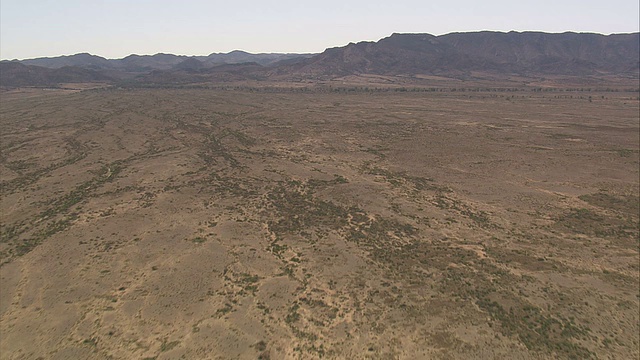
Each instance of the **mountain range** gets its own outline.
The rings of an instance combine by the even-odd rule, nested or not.
[[[144,55],[131,55],[121,59],[108,59],[86,53],[66,56],[0,62],[0,86],[28,86],[49,85],[66,82],[130,82],[155,84],[217,82],[252,80],[330,79],[350,75],[369,74],[399,76],[434,75],[459,78],[471,78],[477,73],[528,76],[618,76],[635,79],[640,75],[640,33],[603,35],[590,33],[497,32],[484,32],[454,33],[438,36],[427,34],[395,34],[375,42],[351,43],[342,47],[330,48],[319,54],[252,54],[238,50],[227,53],[213,53],[207,56],[188,56],[168,54]]]
[[[207,66],[253,62],[265,66],[272,65],[280,61],[310,57],[315,54],[280,54],[276,53],[268,54],[253,54],[238,50],[227,53],[213,53],[207,56],[188,56],[159,53],[154,55],[139,55],[133,54],[121,59],[107,59],[99,56],[83,53],[68,56],[50,57],[22,60],[21,64],[39,66],[49,68],[59,68],[67,66],[78,66],[98,70],[102,69],[121,70],[131,72],[144,72],[154,70],[167,70],[187,60],[197,60]]]
[[[600,73],[619,74],[638,74],[640,37],[638,33],[610,35],[568,33],[556,34],[533,32],[518,33],[477,32],[473,33],[455,33],[439,36],[427,34],[394,34],[377,42],[362,42],[328,50],[301,63],[301,66],[294,67],[296,71],[316,75],[343,75],[362,73],[393,75],[434,74],[448,75],[476,71],[526,75],[552,74],[569,75],[591,75]]]

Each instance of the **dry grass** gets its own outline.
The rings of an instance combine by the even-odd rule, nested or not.
[[[638,93],[456,92],[368,91],[363,87],[356,91],[232,90],[181,89],[95,90],[57,94],[27,92],[3,96],[1,114],[1,226],[0,358],[254,358],[269,359],[348,358],[359,359],[472,358],[638,358],[638,348],[638,222]]]

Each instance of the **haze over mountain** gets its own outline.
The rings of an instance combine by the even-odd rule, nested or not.
[[[320,54],[252,54],[241,51],[235,51],[225,54],[214,53],[207,56],[184,56],[169,54],[143,55],[131,55],[121,59],[107,59],[86,53],[52,58],[29,59],[20,61],[27,68],[16,66],[16,62],[2,62],[0,81],[5,86],[46,85],[72,78],[78,81],[117,81],[125,79],[160,84],[173,83],[240,81],[248,79],[261,80],[329,79],[347,75],[369,74],[413,76],[418,75],[433,75],[462,78],[474,77],[478,73],[489,74],[534,76],[619,76],[638,79],[640,72],[640,33],[604,35],[590,33],[484,32],[454,33],[438,36],[427,34],[395,34],[375,42],[361,42],[328,49]],[[241,66],[220,66],[220,65],[244,64]]]
[[[268,66],[283,60],[301,59],[315,55],[313,54],[253,54],[239,50],[235,50],[228,53],[212,53],[206,56],[189,56],[160,53],[153,55],[141,55],[133,54],[121,59],[108,59],[98,56],[84,53],[66,56],[54,57],[47,57],[32,59],[21,60],[20,62],[27,65],[32,65],[50,68],[59,68],[65,66],[77,66],[98,69],[119,69],[129,71],[145,71],[161,69],[169,69],[178,64],[188,59],[196,59],[209,66],[224,64],[229,64],[254,62],[264,66]]]

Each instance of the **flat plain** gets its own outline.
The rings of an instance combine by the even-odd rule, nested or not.
[[[244,89],[146,89],[40,90],[2,93],[1,127],[0,352],[0,359],[495,359],[572,358],[635,359],[639,357],[639,93],[614,91],[385,91],[369,89]]]

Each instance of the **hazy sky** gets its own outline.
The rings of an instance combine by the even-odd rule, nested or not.
[[[568,31],[608,33],[639,32],[639,0],[487,0],[391,1],[359,0],[271,1],[241,0],[237,1],[151,0],[0,0],[0,58],[5,59],[41,57],[86,52],[110,58],[120,58],[130,54],[154,54],[160,52],[189,55],[206,55],[213,52],[226,52],[237,49],[253,52],[320,52],[327,48],[365,40],[377,40],[396,32],[420,32],[438,34],[460,31],[500,30],[563,32]]]

